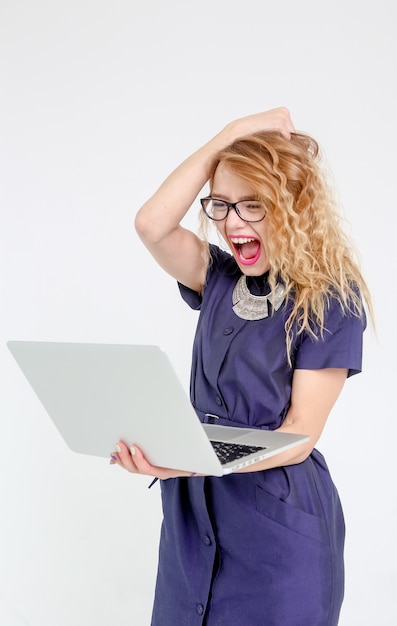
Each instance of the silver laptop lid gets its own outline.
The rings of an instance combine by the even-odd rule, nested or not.
[[[148,456],[148,460],[158,466],[186,469],[202,467],[205,461],[208,472],[219,473],[221,465],[211,452],[210,461],[203,459],[203,448],[208,451],[208,439],[185,392],[167,356],[158,346],[20,341],[9,341],[7,345],[35,392],[70,449],[76,452],[97,456],[109,457],[117,441],[121,439],[128,444],[137,443]]]

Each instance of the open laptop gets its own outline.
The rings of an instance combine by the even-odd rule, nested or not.
[[[69,448],[75,452],[102,457],[109,457],[117,441],[122,440],[128,445],[137,444],[153,465],[218,476],[232,472],[307,441],[307,436],[255,429],[205,424],[201,424],[165,352],[153,345],[133,345],[19,341],[8,341],[7,346]],[[222,458],[222,449],[223,445],[226,449],[226,458]]]

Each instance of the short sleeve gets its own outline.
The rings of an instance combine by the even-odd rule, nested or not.
[[[365,313],[362,318],[349,312],[343,312],[338,301],[333,300],[325,316],[325,329],[322,337],[315,338],[307,333],[303,335],[302,340],[297,350],[295,361],[295,369],[303,369],[348,368],[348,377],[361,372],[362,364],[363,333],[366,325]]]
[[[229,253],[222,250],[217,246],[213,244],[209,244],[210,259],[210,263],[208,268],[204,290],[211,280],[215,273],[226,273],[235,272],[236,263]],[[194,310],[201,310],[202,296],[201,294],[178,282],[178,285],[181,296],[186,303]]]
[[[193,290],[178,282],[179,291],[183,299],[192,309],[196,310],[200,310],[202,301],[202,297],[201,294]]]

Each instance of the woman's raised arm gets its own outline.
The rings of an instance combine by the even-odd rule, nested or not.
[[[239,137],[267,129],[277,130],[285,136],[289,138],[294,129],[289,112],[285,107],[279,108],[245,117],[228,124],[222,131],[188,158],[172,172],[155,193],[139,210],[135,219],[135,226],[138,234],[146,247],[163,269],[182,283],[197,291],[201,291],[204,283],[207,267],[206,243],[202,242],[197,235],[181,226],[181,222],[200,191],[208,180],[217,154],[222,149]]]

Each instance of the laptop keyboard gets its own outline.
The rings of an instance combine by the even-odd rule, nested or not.
[[[266,449],[265,447],[242,444],[233,443],[220,441],[211,441],[211,443],[219,460],[223,464],[230,462],[248,455],[258,451]]]

